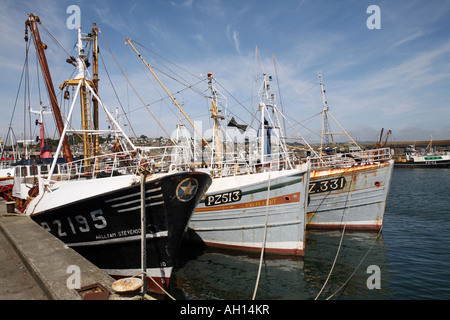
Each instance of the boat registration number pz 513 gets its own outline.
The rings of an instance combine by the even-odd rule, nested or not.
[[[240,190],[235,190],[237,191],[233,191],[212,195],[207,195],[205,199],[205,205],[208,206],[224,204],[234,202],[240,201],[242,196],[242,191]]]
[[[346,183],[346,181],[344,177],[340,177],[338,178],[330,179],[326,180],[310,182],[309,187],[309,194],[321,193],[322,192],[327,192],[335,190],[343,189]]]

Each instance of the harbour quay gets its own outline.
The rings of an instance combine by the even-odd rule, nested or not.
[[[0,289],[0,300],[136,300],[142,298],[139,292],[125,295],[115,293],[112,287],[115,280],[44,229],[26,215],[7,212],[7,202],[0,200],[0,234],[2,238],[2,249],[7,257],[2,257],[2,269],[9,270],[10,274],[1,274],[2,287],[14,288],[14,294],[9,294]],[[12,272],[10,271],[25,268],[27,272]],[[24,277],[28,277],[32,283],[24,284]],[[17,267],[17,260],[23,264]],[[10,245],[4,243],[5,239]],[[14,255],[13,250],[19,259]],[[22,293],[20,287],[23,287]]]

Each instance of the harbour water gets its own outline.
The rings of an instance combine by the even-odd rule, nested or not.
[[[306,252],[304,257],[299,259],[280,258],[267,258],[263,261],[256,299],[277,300],[294,300],[331,299],[350,300],[359,299],[382,300],[450,300],[450,169],[399,169],[394,169],[381,236],[378,232],[345,232],[340,246],[342,231],[316,232],[308,231],[306,237]],[[184,245],[178,266],[173,274],[172,291],[176,299],[201,300],[231,299],[236,300],[252,300],[258,273],[259,255],[237,254],[229,251],[225,252],[212,251],[190,245]],[[330,273],[339,247],[339,254],[331,274]],[[329,276],[326,286],[322,289]]]

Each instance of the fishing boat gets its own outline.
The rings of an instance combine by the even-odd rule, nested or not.
[[[89,34],[83,34],[79,26],[77,44],[78,58],[70,57],[67,61],[76,67],[77,75],[72,79],[66,80],[60,87],[60,91],[72,87],[75,93],[71,98],[70,109],[63,122],[46,59],[44,47],[39,35],[38,24],[43,24],[38,17],[30,13],[26,22],[26,41],[30,30],[43,73],[60,137],[58,146],[50,165],[35,165],[35,193],[28,198],[24,212],[40,225],[100,268],[116,278],[133,276],[145,271],[149,291],[160,293],[167,289],[179,247],[189,220],[195,208],[212,181],[208,174],[179,168],[176,172],[169,172],[166,161],[155,148],[143,149],[134,145],[100,99],[98,89],[98,49],[97,36],[100,30],[95,24]],[[83,159],[74,159],[66,135],[71,129],[83,136],[84,154]],[[98,134],[110,133],[116,137],[115,150],[107,154],[99,152]],[[77,100],[81,104],[82,129],[76,128],[74,123],[70,123]],[[101,131],[98,124],[98,111],[101,107],[113,129]],[[93,63],[92,78],[89,77],[86,45],[92,44]],[[57,163],[60,152],[64,154],[64,163]],[[141,223],[145,218],[146,224],[141,228]],[[142,253],[142,247],[146,247],[146,251]]]
[[[292,155],[287,150],[278,115],[279,111],[273,95],[269,93],[269,81],[264,73],[259,98],[260,125],[257,140],[249,143],[243,157],[223,149],[224,144],[219,135],[219,121],[223,118],[217,107],[218,91],[214,88],[212,75],[210,72],[208,79],[212,103],[211,114],[214,124],[214,133],[211,146],[206,153],[211,155],[207,164],[207,170],[213,177],[213,181],[204,198],[198,206],[189,224],[192,239],[199,239],[208,246],[243,251],[264,252],[268,254],[296,255],[301,257],[305,251],[305,218],[310,162],[294,165]],[[247,128],[230,120],[229,125],[245,130]]]
[[[390,185],[394,162],[391,158],[390,149],[367,150],[321,157],[311,159],[312,165],[309,189],[309,201],[307,213],[307,229],[316,229],[320,228],[333,229],[379,230],[383,224],[385,208]]]
[[[319,74],[319,82],[321,89],[323,101],[322,120],[322,135],[320,153],[315,153],[311,158],[311,174],[309,188],[309,200],[307,212],[307,229],[315,229],[319,228],[338,229],[379,230],[383,224],[386,203],[391,181],[394,162],[389,148],[382,148],[365,150],[354,141],[333,117],[329,111],[323,82]],[[324,147],[324,137],[334,135],[329,129],[329,115],[357,147],[352,151],[327,155],[323,153]]]
[[[450,167],[450,151],[437,151],[433,149],[433,141],[432,136],[428,145],[423,152],[418,151],[415,145],[411,145],[406,148],[404,157],[402,157],[395,163],[395,167],[404,168],[446,168]]]
[[[211,144],[205,139],[160,80],[133,44],[133,40],[127,38],[127,42],[147,67],[180,111],[192,125],[195,135],[193,148],[191,141],[178,141],[180,154],[173,156],[172,166],[187,165],[198,171],[206,172],[212,176],[212,184],[199,204],[189,223],[187,239],[191,241],[199,241],[210,247],[223,248],[241,251],[255,251],[270,254],[305,255],[305,222],[307,191],[310,164],[306,161],[302,164],[294,165],[292,157],[285,144],[274,95],[269,92],[271,87],[265,73],[259,94],[260,99],[259,108],[261,122],[258,134],[247,138],[247,146],[248,156],[245,150],[245,143],[240,145],[242,153],[236,152],[232,146],[230,151],[223,147],[231,145],[223,139],[224,135],[220,122],[224,117],[218,107],[219,93],[213,84],[214,79],[211,72],[206,76],[211,102],[211,114],[214,124]],[[184,136],[185,127],[179,124],[177,136]],[[244,131],[247,126],[240,126],[231,120],[229,124]]]
[[[30,115],[35,114],[39,115],[39,120],[34,121],[38,125],[40,134],[38,138],[39,142],[39,157],[31,157],[29,154],[29,144],[35,142],[26,139],[17,142],[23,142],[24,150],[23,155],[20,160],[16,161],[13,165],[14,172],[13,177],[14,178],[11,195],[13,198],[17,199],[16,205],[21,212],[26,207],[27,201],[30,201],[30,196],[34,197],[37,193],[37,176],[46,177],[50,169],[53,159],[52,150],[45,141],[44,116],[45,114],[49,115],[53,113],[48,107],[41,104],[40,109],[38,110],[34,110],[30,107],[28,111]],[[57,164],[65,163],[65,159],[61,157],[57,160]],[[56,172],[60,172],[58,165]]]
[[[14,169],[15,168],[10,165],[8,160],[7,160],[0,162],[0,196],[5,197],[3,198],[7,199],[7,193],[11,191],[13,187],[14,175]]]
[[[12,131],[11,125],[8,130],[6,141],[0,140],[0,145],[1,149],[0,156],[0,196],[6,200],[10,200],[10,195],[12,191],[14,179],[14,167],[13,165],[16,161],[14,155],[14,145],[12,144],[13,151],[11,155],[5,150],[6,142]]]

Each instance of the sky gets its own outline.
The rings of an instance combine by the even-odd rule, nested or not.
[[[151,65],[162,82],[181,104],[184,111],[203,131],[210,126],[207,74],[212,71],[218,91],[226,98],[225,113],[240,122],[255,126],[254,116],[258,101],[256,96],[263,72],[272,76],[272,87],[286,118],[286,135],[301,136],[310,143],[316,143],[320,135],[322,100],[318,77],[320,72],[325,88],[329,112],[339,125],[333,124],[333,131],[342,127],[357,141],[376,141],[381,129],[393,131],[389,141],[402,141],[450,139],[450,1],[438,0],[314,0],[179,0],[109,1],[105,0],[75,1],[40,0],[32,1],[0,0],[1,51],[0,57],[0,137],[5,139],[10,123],[17,138],[25,132],[25,136],[36,136],[35,120],[23,120],[28,103],[25,99],[24,83],[21,79],[25,58],[24,23],[30,11],[39,16],[45,27],[65,50],[60,49],[40,25],[41,36],[48,47],[46,53],[57,93],[61,94],[57,87],[72,75],[73,68],[65,62],[68,56],[65,51],[75,56],[76,30],[68,27],[73,20],[73,11],[67,9],[72,5],[80,7],[80,21],[83,32],[89,32],[94,21],[101,30],[99,44],[102,61],[100,65],[100,95],[108,110],[113,111],[118,106],[126,132],[131,135],[157,137],[172,134],[178,122],[188,123],[167,96],[125,39],[130,37],[146,61]],[[43,81],[37,77],[36,57],[32,44],[28,57],[29,90],[32,109],[39,108],[39,100],[48,105]],[[46,119],[47,136],[55,135],[54,122]],[[62,101],[63,112],[67,112],[68,104]]]

